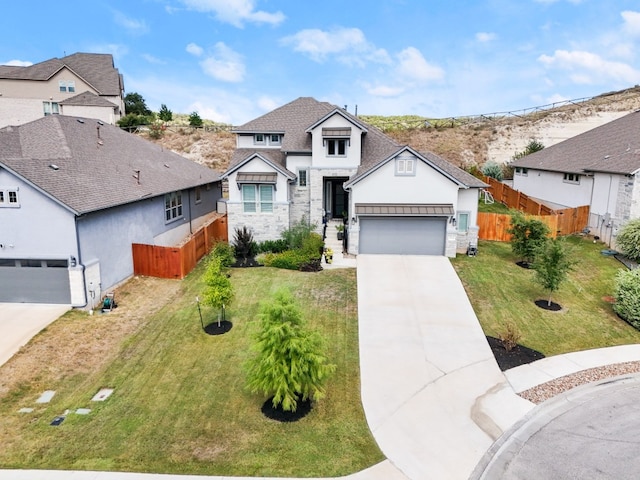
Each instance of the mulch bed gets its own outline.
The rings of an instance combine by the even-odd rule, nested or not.
[[[274,397],[270,397],[263,405],[261,409],[263,415],[270,419],[282,422],[295,422],[306,416],[311,410],[312,406],[310,398],[304,401],[299,399],[297,403],[297,409],[294,411],[286,411],[282,410],[281,406],[274,408],[272,402]]]
[[[549,303],[549,301],[544,299],[539,299],[534,302],[536,306],[545,310],[552,311],[560,311],[562,308],[560,304],[553,302]]]
[[[224,320],[218,323],[217,321],[208,325],[203,328],[205,332],[210,335],[220,335],[226,333],[231,330],[233,325],[231,321]]]
[[[501,371],[504,371],[521,365],[530,363],[546,357],[542,353],[532,349],[517,344],[511,351],[507,351],[500,340],[494,337],[486,336],[487,340],[491,348],[495,358]]]
[[[529,269],[531,268],[531,264],[529,262],[523,261],[517,261],[516,264],[518,266],[525,269]]]

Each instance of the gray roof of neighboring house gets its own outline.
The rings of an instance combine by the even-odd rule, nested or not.
[[[63,68],[67,67],[95,89],[100,95],[115,96],[121,95],[124,88],[123,78],[114,66],[112,54],[76,53],[59,59],[55,58],[25,67],[0,65],[0,79],[7,79],[41,81],[46,81]]]
[[[216,172],[115,126],[103,124],[96,120],[60,115],[52,115],[23,125],[0,129],[0,167],[4,167],[26,180],[78,214],[91,212],[217,181],[221,178]]]
[[[118,108],[115,104],[109,101],[102,97],[98,96],[91,92],[87,91],[66,99],[60,102],[59,101],[60,105],[83,106],[96,106],[101,107]]]
[[[636,111],[576,136],[512,162],[512,166],[543,170],[572,173],[597,172],[628,174],[634,174],[640,170],[640,111]]]

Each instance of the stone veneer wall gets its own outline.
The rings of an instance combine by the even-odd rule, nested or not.
[[[244,213],[242,203],[227,203],[228,232],[229,240],[232,243],[236,229],[245,226],[252,231],[255,241],[260,242],[266,240],[276,240],[280,238],[283,231],[289,228],[289,204],[274,203],[273,208],[273,213]]]
[[[466,253],[470,243],[474,243],[477,247],[478,243],[479,233],[479,227],[475,226],[473,227],[469,227],[467,232],[458,232],[456,240],[458,253]]]
[[[324,202],[323,203],[324,189],[324,179],[334,177],[343,177],[348,178],[355,174],[356,169],[333,169],[311,168],[309,181],[309,216],[311,223],[318,223],[318,233],[322,233],[322,222]]]
[[[634,218],[633,211],[637,214],[640,213],[640,209],[637,203],[640,192],[635,190],[640,190],[640,186],[636,181],[635,176],[624,178],[623,176],[618,184],[618,190],[616,207],[615,212],[615,222],[618,226],[625,223],[632,218]]]
[[[290,186],[290,197],[292,201],[290,209],[290,226],[300,221],[304,216],[308,222],[310,218],[310,205],[309,201],[311,188],[310,186],[304,187],[300,187],[294,184]]]

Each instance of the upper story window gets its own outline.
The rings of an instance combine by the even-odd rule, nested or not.
[[[170,222],[183,217],[183,213],[182,192],[180,191],[178,192],[173,192],[165,195],[165,222]]]
[[[348,144],[348,139],[325,139],[326,146],[327,150],[327,156],[346,156],[346,152]]]
[[[306,169],[300,169],[297,176],[298,180],[298,186],[301,187],[306,187],[308,183],[308,170]]]
[[[415,158],[409,158],[397,157],[395,163],[395,174],[399,176],[415,176]]]
[[[59,114],[59,106],[57,102],[45,101],[43,103],[43,107],[44,115],[46,116],[54,114]]]
[[[272,134],[270,135],[269,136],[269,144],[272,145],[281,145],[281,135],[277,134]]]
[[[20,207],[19,197],[18,192],[18,188],[4,188],[0,187],[0,208],[5,207],[13,207],[15,208]]]
[[[580,184],[580,176],[579,174],[571,173],[565,173],[564,176],[563,181],[566,183]]]
[[[528,168],[522,167],[516,167],[515,169],[515,173],[516,175],[520,175],[527,176],[528,174]]]
[[[75,81],[68,81],[63,80],[59,81],[59,91],[62,92],[74,93],[75,91]]]
[[[269,184],[242,184],[242,195],[243,211],[246,213],[273,213],[274,186]]]
[[[263,145],[266,143],[265,136],[264,134],[255,134],[254,137],[254,144],[259,145]]]

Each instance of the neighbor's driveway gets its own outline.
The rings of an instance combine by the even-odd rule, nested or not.
[[[62,315],[72,307],[68,305],[34,304],[18,303],[0,303],[0,366],[7,362],[19,349],[44,328]]]

